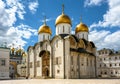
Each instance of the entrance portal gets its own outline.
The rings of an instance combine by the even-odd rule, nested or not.
[[[40,52],[43,54],[41,54],[42,58],[42,76],[45,77],[49,77],[49,73],[50,69],[49,70],[50,66],[50,55],[49,51],[44,51],[46,50]]]

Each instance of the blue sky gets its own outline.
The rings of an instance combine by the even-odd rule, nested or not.
[[[94,42],[97,48],[98,49],[105,48],[109,48],[117,50],[120,50],[120,0],[73,0],[26,0],[0,0],[0,44],[2,44],[6,41],[9,47],[10,47],[13,43],[16,48],[20,45],[26,50],[27,50],[28,46],[34,45],[37,41],[38,43],[38,34],[37,32],[39,28],[43,23],[44,17],[45,15],[47,18],[47,25],[50,26],[50,27],[52,31],[52,38],[55,34],[55,21],[57,17],[61,14],[62,10],[62,4],[64,4],[65,8],[64,10],[65,14],[69,16],[71,18],[72,22],[72,33],[73,33],[77,24],[79,24],[81,15],[82,17],[82,22],[86,24],[89,28],[89,40]]]

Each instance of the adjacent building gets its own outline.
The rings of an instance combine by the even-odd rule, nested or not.
[[[18,72],[17,67],[17,65],[21,64],[22,62],[23,57],[24,53],[25,53],[23,49],[19,48],[14,48],[14,46],[12,46],[10,50],[10,55],[9,53],[10,59],[9,58],[10,62],[10,65],[9,69],[10,75],[11,78],[15,78],[20,76],[20,74],[18,74],[17,70]]]
[[[9,57],[10,49],[5,47],[0,47],[0,79],[9,79]]]
[[[104,49],[106,48],[103,49],[98,51],[97,54],[97,58],[96,56],[97,61],[96,59],[97,67],[97,77],[108,78],[120,78],[120,52],[114,52],[116,51],[109,49]]]
[[[64,9],[62,12],[57,18],[55,22],[56,31],[56,35],[53,36],[53,38],[51,38],[52,32],[50,28],[46,23],[46,20],[44,23],[39,29],[38,32],[38,42],[33,46],[29,46],[27,52],[28,56],[27,61],[27,76],[30,78],[47,78],[57,78],[68,79],[72,78],[76,79],[83,78],[95,78],[96,74],[95,71],[96,73],[95,65],[96,67],[96,48],[93,42],[88,39],[89,30],[87,26],[83,23],[81,22],[76,26],[75,30],[75,34],[71,34],[72,24],[70,17],[64,13]]]
[[[27,55],[28,54],[24,53],[23,52],[22,63],[17,65],[17,71],[21,78],[22,77],[26,77],[26,65],[27,67],[26,61]]]

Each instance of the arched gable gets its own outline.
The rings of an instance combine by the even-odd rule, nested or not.
[[[90,43],[92,46],[92,48],[95,48],[95,45],[91,40]]]
[[[80,39],[77,45],[78,48],[84,48],[85,50],[86,46],[85,43],[83,39]]]
[[[88,50],[86,51],[92,52],[92,45],[89,41],[86,49]]]
[[[55,46],[54,45],[56,41],[57,40],[62,39],[61,36],[57,35],[53,37],[51,41],[51,46]]]
[[[76,48],[77,42],[75,38],[71,35],[69,36],[70,44],[71,49],[72,48]]]
[[[31,52],[29,51],[33,50],[33,46],[29,46],[27,50],[27,52]]]

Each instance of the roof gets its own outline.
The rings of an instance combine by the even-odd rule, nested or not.
[[[0,47],[2,49],[9,49],[11,48],[5,47]]]
[[[86,53],[94,56],[94,54],[89,52],[82,48],[74,49],[75,48],[70,48],[70,52],[71,51],[82,53]]]

